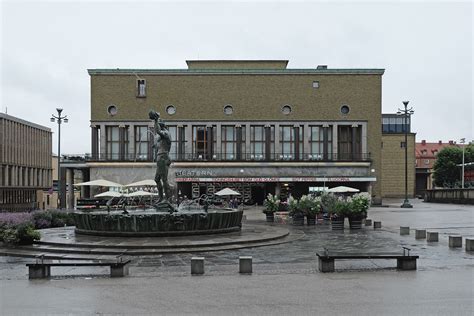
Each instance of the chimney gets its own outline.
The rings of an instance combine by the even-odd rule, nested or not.
[[[440,139],[438,143],[440,145],[442,145],[442,141]]]
[[[452,145],[454,144],[453,140],[449,140],[449,144]]]
[[[421,144],[424,145],[426,145],[426,140],[422,140]]]

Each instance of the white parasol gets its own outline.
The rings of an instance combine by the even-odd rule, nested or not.
[[[117,183],[103,179],[97,179],[99,180],[96,180],[80,183],[74,185],[78,186],[93,186],[112,187],[122,187],[122,184]]]
[[[214,194],[220,196],[237,195],[241,195],[240,193],[229,188],[225,188]]]
[[[358,189],[345,186],[340,186],[332,188],[331,188],[327,190],[327,192],[338,193],[353,193],[360,192],[360,190]]]
[[[156,184],[155,180],[149,179],[145,179],[147,180],[143,180],[136,182],[125,185],[125,187],[132,187],[149,186],[156,186]]]
[[[122,197],[123,195],[124,194],[114,191],[108,191],[95,195],[95,197]]]
[[[145,191],[140,190],[132,193],[126,194],[127,197],[131,197],[146,196],[154,196],[158,195],[157,193],[153,193]]]

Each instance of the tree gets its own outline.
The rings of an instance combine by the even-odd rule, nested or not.
[[[454,146],[450,146],[443,149],[438,153],[436,161],[434,165],[434,184],[439,187],[454,187],[460,183],[461,175],[461,167],[457,165],[462,164],[462,148]],[[465,151],[465,163],[474,162],[474,145],[470,145],[466,146]]]

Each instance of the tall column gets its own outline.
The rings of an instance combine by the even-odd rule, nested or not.
[[[18,186],[24,186],[23,179],[23,167],[18,167],[19,172],[18,173]]]
[[[207,140],[207,151],[206,155],[207,155],[206,159],[209,160],[213,159],[213,145],[214,141],[213,136],[213,129],[212,125],[208,125],[206,126]]]
[[[305,154],[306,158],[307,157],[309,156],[307,155],[311,153],[310,141],[309,143],[311,136],[311,131],[310,127],[308,123],[304,123],[306,124],[303,124],[304,128],[303,139],[303,150]]]
[[[300,160],[300,147],[299,149],[300,141],[300,137],[299,133],[300,127],[299,125],[295,124],[293,128],[294,138],[294,160]]]
[[[91,153],[92,159],[96,159],[98,158],[99,148],[99,131],[97,126],[95,125],[91,125]]]
[[[265,159],[266,161],[270,161],[275,158],[273,157],[271,157],[271,127],[268,123],[264,128],[265,134]]]
[[[119,128],[119,157],[118,157],[121,161],[125,160],[125,127],[124,125],[120,125]],[[115,158],[114,156],[113,158]]]
[[[249,158],[251,150],[251,145],[250,141],[251,137],[251,132],[250,128],[251,126],[250,124],[246,124],[245,127],[245,152]]]
[[[329,126],[328,124],[324,124],[323,127],[323,159],[326,160],[330,159],[332,158],[328,156],[328,132]]]
[[[338,124],[335,122],[332,127],[332,135],[333,151],[333,155],[334,159],[337,159],[338,155]]]
[[[62,184],[60,188],[61,193],[60,194],[60,199],[59,208],[62,209],[66,208],[66,171],[64,167],[61,167],[60,178],[61,176],[61,184]]]
[[[74,192],[74,169],[70,168],[67,168],[66,171],[66,181],[68,189],[67,202],[67,209],[74,209],[74,199],[75,201]]]
[[[362,126],[362,135],[361,140],[362,142],[361,147],[362,145],[362,149],[361,151],[363,155],[366,155],[368,152],[368,146],[367,127],[367,123],[362,123],[361,128]]]
[[[125,131],[128,135],[124,135],[129,138],[125,138],[128,139],[128,147],[126,151],[128,154],[127,160],[133,160],[137,159],[137,157],[135,151],[135,126],[133,125],[128,125]]]
[[[99,153],[100,159],[106,159],[106,126],[105,124],[101,124],[100,127],[100,134],[99,141],[100,139],[99,149]]]
[[[177,126],[178,132],[178,142],[177,155],[176,160],[183,160],[183,156],[185,151],[185,132],[184,127],[183,125],[179,125]]]
[[[275,149],[275,159],[279,159],[281,153],[280,136],[280,125],[277,123],[276,123],[274,128],[275,134],[274,133]]]
[[[192,153],[193,143],[193,127],[190,123],[185,129],[185,154],[185,159],[189,159],[192,157],[193,151]],[[219,130],[217,130],[218,142],[219,144]],[[216,150],[219,151],[219,149]]]
[[[219,123],[217,123],[216,130],[216,152],[219,159],[220,159],[224,158],[222,156],[223,151],[222,146],[222,125]]]
[[[236,160],[241,160],[242,158],[242,129],[241,125],[237,125],[235,126],[236,136]]]

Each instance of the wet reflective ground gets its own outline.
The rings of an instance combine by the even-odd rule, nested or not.
[[[370,208],[369,218],[382,221],[382,230],[366,227],[360,231],[333,232],[326,224],[302,228],[287,226],[291,231],[306,234],[303,238],[290,243],[265,247],[191,254],[170,254],[135,258],[127,278],[109,279],[107,268],[52,268],[54,278],[50,280],[28,281],[25,263],[33,260],[25,258],[0,257],[0,314],[67,314],[117,313],[130,314],[280,314],[298,313],[344,314],[473,315],[474,253],[464,251],[464,237],[474,238],[474,207],[460,205],[426,204],[413,199],[414,209],[400,209],[401,200],[386,201],[391,207]],[[315,252],[324,249],[352,252],[401,252],[402,246],[411,248],[411,254],[419,255],[418,271],[396,271],[396,260],[364,260],[336,261],[336,273],[324,274],[318,272]],[[190,258],[197,255],[205,256],[206,275],[197,277],[190,275]],[[252,255],[255,272],[251,275],[238,275],[238,259],[239,255]],[[414,228],[439,232],[439,243],[414,239]],[[264,223],[264,216],[258,208],[245,211],[249,223]],[[448,247],[448,235],[463,235],[463,247],[454,249]],[[408,236],[399,236],[399,226],[409,226],[412,230]]]

